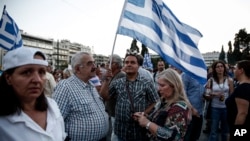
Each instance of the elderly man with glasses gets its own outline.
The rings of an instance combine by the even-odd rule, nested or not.
[[[72,57],[71,63],[73,75],[67,79],[60,81],[57,85],[54,92],[53,97],[58,104],[60,110],[64,119],[65,123],[65,129],[68,135],[71,139],[71,141],[88,141],[92,140],[99,141],[105,141],[106,136],[109,128],[108,115],[105,110],[105,107],[102,99],[98,93],[95,87],[89,80],[96,75],[96,67],[95,62],[91,54],[84,52],[79,52]]]

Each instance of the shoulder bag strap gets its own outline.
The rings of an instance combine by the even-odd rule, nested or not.
[[[135,111],[133,99],[131,95],[131,93],[129,89],[129,83],[130,82],[126,81],[126,89],[128,96],[129,99],[131,104],[131,113],[134,113]]]

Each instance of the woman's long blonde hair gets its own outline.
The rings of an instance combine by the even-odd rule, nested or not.
[[[186,95],[183,84],[182,80],[179,74],[174,70],[170,68],[167,69],[161,72],[158,76],[158,78],[162,78],[163,79],[168,83],[174,88],[173,94],[171,99],[167,101],[167,106],[168,106],[178,101],[184,101],[187,105],[189,108],[190,110],[192,106],[191,105]]]

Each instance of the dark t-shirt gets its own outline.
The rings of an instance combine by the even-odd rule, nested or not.
[[[227,111],[227,116],[228,122],[230,129],[230,136],[234,136],[231,134],[234,134],[234,125],[236,117],[238,112],[236,103],[235,98],[239,98],[247,100],[249,103],[250,101],[250,84],[248,83],[243,83],[236,87],[233,93],[228,97],[226,101]],[[245,123],[244,122],[243,126],[249,132],[247,136],[249,137],[250,133],[250,108],[248,108],[248,114],[246,118]]]

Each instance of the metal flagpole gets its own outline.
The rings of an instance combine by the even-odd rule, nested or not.
[[[0,64],[1,62],[0,67],[1,65],[0,70],[2,70],[3,58],[3,52],[4,52],[2,48],[1,47],[0,52],[1,61]],[[4,13],[4,12],[6,8],[6,5],[4,5],[3,11],[2,14],[3,17]],[[2,16],[1,19],[3,18]]]

